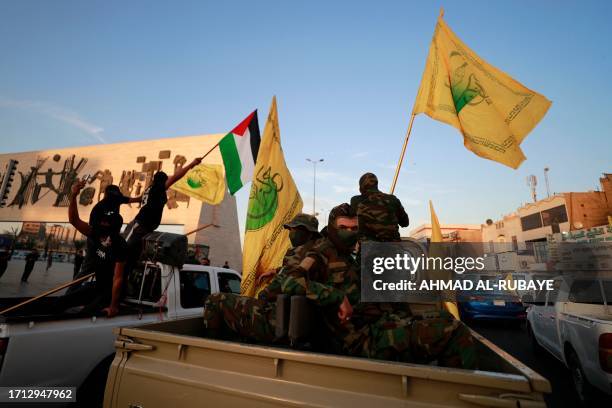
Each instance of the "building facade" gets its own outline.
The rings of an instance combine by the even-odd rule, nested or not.
[[[123,194],[130,197],[139,197],[150,184],[156,171],[163,171],[170,175],[175,171],[206,152],[216,144],[223,135],[216,134],[169,138],[134,142],[5,154],[0,155],[0,223],[9,224],[21,223],[22,232],[33,235],[42,230],[63,242],[81,239],[80,235],[67,225],[70,188],[77,179],[87,179],[86,185],[78,198],[79,217],[87,221],[91,209],[103,196],[104,189],[110,184],[118,185]],[[236,202],[234,197],[226,193],[224,200],[218,205],[211,206],[170,189],[160,228],[169,231],[186,233],[208,223],[216,225],[187,236],[190,243],[209,246],[209,257],[213,265],[221,265],[226,261],[236,270],[241,270],[242,260]],[[125,223],[131,222],[139,210],[139,204],[121,205],[121,214]],[[219,164],[223,161],[217,148],[205,159],[206,163]]]

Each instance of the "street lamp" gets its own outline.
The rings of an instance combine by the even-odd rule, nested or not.
[[[322,158],[317,160],[313,160],[308,158],[306,160],[309,162],[313,164],[313,210],[312,212],[313,216],[316,216],[316,165],[319,163],[324,161],[324,159]]]

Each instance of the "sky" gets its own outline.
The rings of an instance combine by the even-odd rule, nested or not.
[[[257,107],[262,131],[273,94],[277,96],[282,143],[287,162],[304,201],[304,212],[312,212],[313,167],[306,159],[325,159],[317,168],[317,208],[323,221],[331,208],[358,193],[358,177],[369,170],[379,176],[381,191],[389,190],[440,7],[444,7],[446,24],[475,52],[528,87],[546,96],[554,103],[546,116],[520,146],[528,158],[517,171],[478,157],[463,147],[462,135],[453,128],[422,115],[417,116],[396,191],[411,219],[410,229],[429,221],[428,200],[432,200],[441,223],[482,223],[511,212],[531,199],[526,177],[534,173],[539,179],[538,196],[546,196],[542,169],[548,166],[551,192],[594,190],[602,173],[612,171],[612,141],[609,128],[612,61],[612,2],[602,1],[333,1],[286,2],[282,1],[209,2],[205,1],[0,1],[0,153],[226,132]],[[249,188],[237,193],[240,224],[243,229]]]

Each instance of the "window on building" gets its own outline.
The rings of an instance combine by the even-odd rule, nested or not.
[[[543,226],[548,226],[550,225],[563,223],[568,221],[565,205],[561,205],[541,212]]]
[[[211,293],[210,276],[208,272],[200,271],[190,271],[182,270],[180,273],[180,301],[181,305],[184,309],[203,307],[205,300]]]
[[[511,237],[512,241],[512,250],[514,251],[518,251],[518,245],[517,236],[513,236]]]
[[[542,221],[540,213],[539,212],[534,214],[533,214],[523,217],[521,217],[521,221],[522,231],[526,231],[543,227],[542,226]]]

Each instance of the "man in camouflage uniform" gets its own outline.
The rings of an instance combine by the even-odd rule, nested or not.
[[[280,292],[280,279],[283,269],[293,264],[298,265],[305,255],[312,247],[317,239],[321,237],[318,231],[318,221],[316,217],[308,214],[300,213],[294,217],[292,221],[284,225],[284,228],[289,230],[289,237],[291,246],[284,255],[282,267],[275,270],[269,271],[257,277],[256,281],[257,287],[265,286],[264,290],[258,293],[258,297],[262,299],[273,301]]]
[[[257,299],[228,293],[218,293],[210,295],[205,302],[204,317],[204,323],[211,336],[226,335],[238,335],[242,337],[261,342],[271,342],[275,340],[276,296],[281,293],[280,285],[283,269],[293,265],[298,265],[320,236],[318,232],[318,220],[313,216],[305,214],[298,214],[293,220],[284,226],[288,230],[292,247],[287,251],[283,260],[283,266],[277,271],[262,275],[258,281],[260,285],[265,275],[276,274],[269,284],[261,291]]]
[[[318,307],[333,342],[332,349],[349,355],[421,363],[429,363],[437,360],[440,365],[454,367],[475,368],[475,353],[473,341],[468,328],[444,311],[433,313],[427,318],[417,318],[389,303],[360,303],[360,284],[359,267],[352,258],[351,252],[357,240],[358,222],[353,210],[348,204],[343,204],[330,211],[327,236],[319,240],[297,266],[290,266],[283,276],[281,287],[283,293],[289,295],[304,295]]]
[[[400,241],[399,229],[398,226],[405,227],[409,226],[409,219],[399,199],[393,195],[381,192],[378,188],[378,178],[372,173],[366,173],[359,179],[359,185],[360,195],[352,197],[351,202],[351,206],[357,214],[359,221],[359,230],[361,239],[385,242],[394,241]]]

